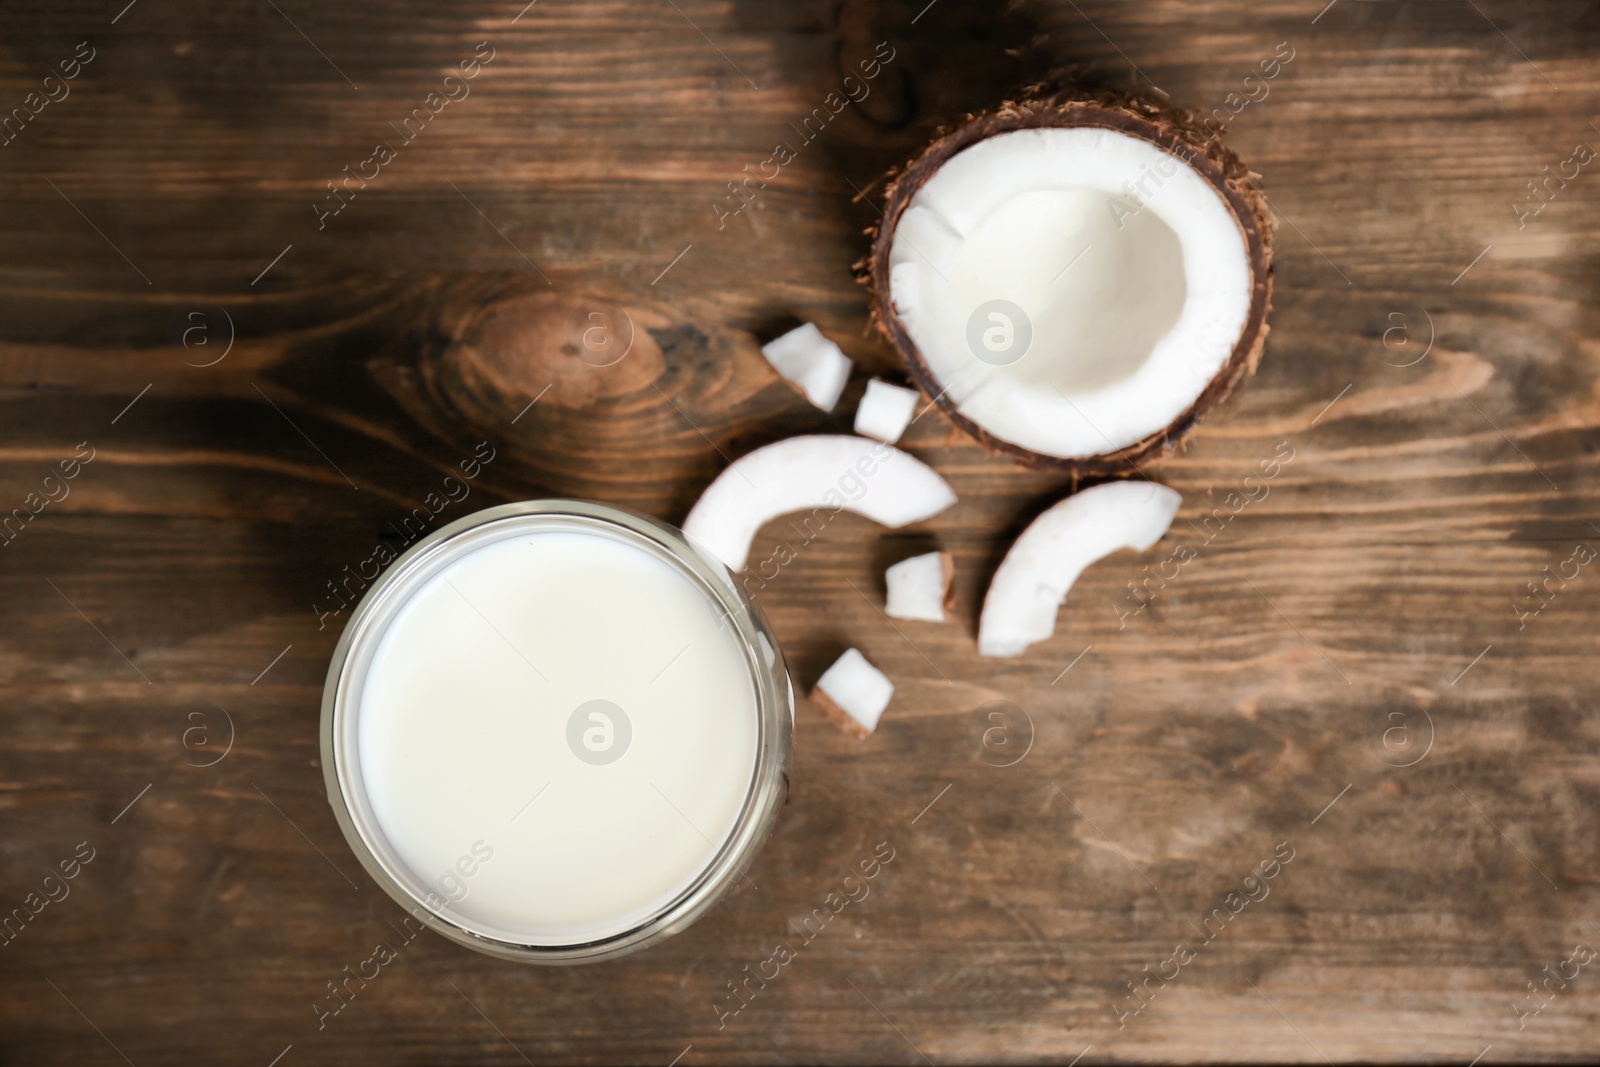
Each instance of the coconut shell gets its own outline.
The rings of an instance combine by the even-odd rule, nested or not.
[[[1231,150],[1187,113],[1160,102],[1126,93],[1031,95],[972,117],[956,129],[943,133],[897,174],[891,175],[879,224],[866,231],[873,244],[868,258],[857,265],[858,278],[873,291],[872,324],[902,356],[913,379],[959,428],[982,444],[1029,466],[1065,470],[1079,477],[1129,476],[1148,462],[1158,460],[1189,435],[1205,413],[1223,400],[1246,374],[1255,373],[1269,329],[1266,319],[1271,306],[1273,225],[1266,199],[1252,182],[1253,175]],[[1164,429],[1127,448],[1092,456],[1065,458],[1038,453],[999,438],[960,411],[935,376],[894,309],[889,286],[889,260],[896,224],[918,190],[953,156],[981,140],[1009,131],[1047,127],[1096,127],[1112,129],[1148,142],[1186,163],[1216,189],[1233,214],[1245,239],[1253,286],[1248,317],[1228,361],[1190,406]]]
[[[952,552],[942,550],[939,554],[943,587],[941,605],[947,621],[951,617],[954,607],[954,568]]]

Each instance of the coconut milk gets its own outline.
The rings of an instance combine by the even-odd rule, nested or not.
[[[727,581],[650,521],[627,515],[633,526],[577,515],[540,512],[464,519],[412,549],[363,601],[331,678],[336,811],[345,806],[356,852],[396,899],[420,905],[431,926],[477,947],[562,950],[639,938],[714,881],[735,879],[771,823],[774,773],[786,767],[791,710],[781,665],[760,622]]]

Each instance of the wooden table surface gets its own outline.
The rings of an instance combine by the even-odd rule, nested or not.
[[[1580,162],[1600,141],[1600,7],[1580,2],[1287,0],[1252,3],[662,2],[357,3],[28,0],[0,5],[0,108],[24,107],[0,154],[0,509],[24,508],[0,547],[0,908],[41,907],[0,949],[0,1059],[9,1064],[628,1063],[1589,1060],[1600,1039],[1600,724],[1595,714],[1600,528],[1600,167]],[[1184,495],[1178,522],[1154,553],[1108,558],[1074,586],[1053,638],[1014,662],[978,659],[973,634],[982,590],[1010,539],[1069,483],[987,454],[931,412],[904,444],[951,480],[961,503],[909,533],[842,516],[759,593],[801,686],[854,644],[898,686],[878,733],[858,744],[799,707],[792,797],[747,886],[680,937],[623,961],[575,970],[520,967],[393,929],[401,911],[362,873],[335,826],[317,757],[320,689],[341,624],[326,591],[485,441],[494,457],[439,523],[496,503],[549,495],[597,497],[677,521],[730,457],[795,432],[847,432],[863,380],[897,362],[866,330],[867,296],[851,279],[885,174],[945,125],[1038,77],[1062,73],[1232,115],[1229,141],[1259,174],[1278,217],[1275,310],[1261,370],[1153,475]],[[757,345],[793,319],[816,320],[863,368],[835,415],[812,410],[766,368]],[[882,565],[929,543],[952,550],[958,567],[956,621],[890,625],[880,613]],[[810,943],[794,931],[882,841],[895,859]],[[808,142],[795,128],[881,46],[872,90]],[[632,352],[604,370],[573,359],[571,329],[590,320],[634,336]],[[320,1027],[317,1003],[382,941],[398,958]],[[736,217],[726,187],[781,142],[797,157]],[[1184,543],[1196,556],[1137,614],[1126,584]],[[744,1003],[728,993],[783,942],[797,957]],[[1225,502],[1272,456],[1289,457],[1243,509]],[[405,141],[400,123],[450,86],[458,96]],[[399,145],[366,186],[328,184],[364,169],[380,141]],[[798,537],[780,520],[758,536],[755,559]]]

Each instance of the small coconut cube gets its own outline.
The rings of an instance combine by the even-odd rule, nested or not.
[[[811,403],[824,411],[832,412],[848,380],[853,365],[850,359],[812,323],[806,323],[762,346],[762,353],[777,372],[801,391]]]
[[[887,592],[886,615],[900,619],[937,622],[945,621],[951,606],[953,562],[949,552],[931,552],[904,560],[888,568],[885,575]]]
[[[861,739],[872,733],[891,698],[894,686],[886,676],[869,663],[857,649],[849,648],[820,677],[811,695],[812,701],[828,720],[848,735]]]
[[[913,418],[919,394],[914,390],[874,378],[868,384],[857,409],[854,425],[855,433],[891,444],[897,442]]]

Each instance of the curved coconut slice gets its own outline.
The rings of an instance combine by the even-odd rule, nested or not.
[[[826,412],[833,411],[847,382],[853,364],[836,344],[824,336],[813,323],[805,323],[763,346],[761,352],[778,373],[801,391],[811,403]]]
[[[979,624],[979,655],[995,657],[1019,657],[1031,644],[1052,636],[1059,606],[1084,568],[1119,549],[1147,550],[1163,537],[1179,507],[1180,494],[1167,487],[1145,482],[1123,481],[1098,485],[1068,497],[1038,516],[1017,539],[997,570],[987,593]]]
[[[1063,467],[1083,474],[1124,473],[1171,447],[1260,360],[1271,290],[1271,224],[1264,200],[1237,158],[1182,112],[1144,101],[1111,97],[1090,101],[1031,100],[983,115],[937,141],[913,161],[889,191],[869,268],[879,326],[905,358],[919,385],[964,429],[984,443],[1032,465]]]
[[[887,594],[885,613],[890,617],[909,620],[944,622],[951,607],[953,561],[950,552],[932,552],[904,560],[887,568],[885,577]]]
[[[811,695],[814,704],[830,722],[850,736],[863,739],[874,730],[894,691],[893,683],[857,650],[851,647],[837,659],[819,679]]]
[[[913,418],[919,393],[913,390],[878,379],[871,379],[857,407],[854,425],[855,432],[891,444],[898,441]]]
[[[824,513],[824,520],[845,509],[892,528],[927,519],[953,504],[957,497],[943,478],[914,457],[889,445],[850,435],[815,435],[791,438],[765,446],[737,460],[712,482],[692,509],[681,528],[690,541],[737,573],[744,567],[753,538],[761,526],[779,515],[802,510]]]

